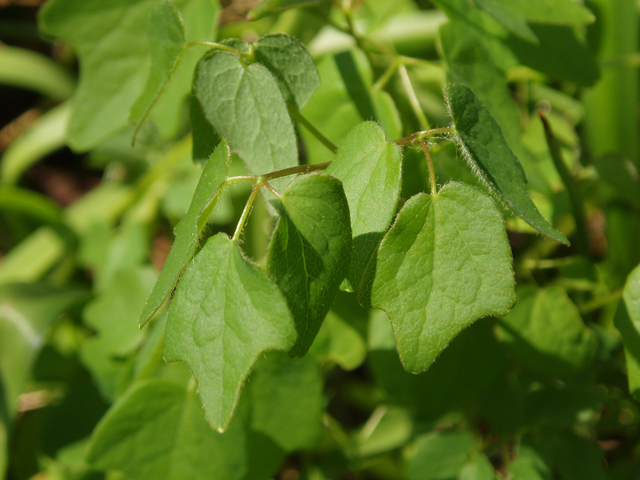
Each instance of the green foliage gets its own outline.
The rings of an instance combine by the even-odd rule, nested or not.
[[[640,427],[640,180],[638,174],[638,5],[624,0],[401,0],[250,0],[48,0],[38,13],[41,35],[26,23],[0,23],[0,83],[32,93],[13,96],[2,116],[24,114],[0,133],[0,479],[104,480],[149,479],[265,480],[269,479],[474,480],[632,480],[640,470],[637,440]]]

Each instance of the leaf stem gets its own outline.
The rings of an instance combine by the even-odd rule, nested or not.
[[[251,193],[248,199],[241,216],[232,239],[234,241],[238,240],[243,229],[252,207],[254,201],[260,189],[263,185],[263,177],[259,177],[257,182],[254,185]]]
[[[376,82],[372,87],[372,91],[376,91],[382,89],[388,82],[393,76],[398,69],[403,63],[402,59],[399,57],[393,61],[384,73]]]
[[[419,138],[419,141],[425,154],[426,159],[429,173],[430,184],[431,188],[431,196],[435,196],[437,193],[437,189],[435,173],[433,164],[429,149],[426,143],[423,138]]]
[[[330,150],[334,153],[337,153],[338,147],[329,140],[306,119],[302,115],[293,105],[287,104],[288,110],[291,116],[304,126],[311,133],[324,145]]]
[[[263,175],[261,176],[266,180],[270,180],[278,178],[295,174],[312,172],[313,171],[326,169],[332,162],[327,162],[320,164],[304,165],[300,165],[276,171]]]
[[[581,194],[577,183],[569,171],[562,158],[560,146],[553,133],[551,126],[544,113],[540,111],[538,113],[544,127],[544,131],[548,146],[554,165],[560,176],[566,188],[569,195],[573,214],[576,224],[578,238],[577,239],[577,247],[580,253],[588,258],[592,258],[592,254],[589,243],[589,232]]]
[[[600,308],[620,299],[623,293],[623,289],[621,289],[603,296],[595,298],[579,307],[580,313],[584,314],[589,313]]]
[[[433,136],[447,133],[454,134],[454,128],[450,127],[441,127],[443,128],[438,128],[417,132],[409,136],[394,140],[393,143],[394,143],[400,146],[405,146],[410,144],[417,140],[424,138],[428,136]]]
[[[413,110],[423,130],[430,130],[430,125],[420,105],[412,85],[405,65],[401,63],[398,68],[403,84]]]
[[[191,41],[185,43],[185,47],[190,48],[196,46],[205,46],[215,50],[227,51],[228,52],[233,53],[247,59],[248,60],[252,60],[252,55],[248,54],[237,49],[229,46],[213,42],[203,41]]]

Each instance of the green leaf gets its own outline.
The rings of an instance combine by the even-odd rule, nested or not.
[[[254,21],[274,13],[293,8],[303,7],[315,5],[322,2],[322,0],[266,0],[261,2],[258,6],[249,12],[247,18],[250,21]]]
[[[353,238],[350,268],[342,288],[348,291],[354,291],[358,286],[367,263],[382,236],[389,226],[394,216],[400,193],[402,174],[402,155],[400,149],[394,144],[385,142],[384,133],[378,124],[371,122],[365,122],[354,128],[349,134],[338,151],[335,159],[325,172],[333,176],[342,182],[349,205]]]
[[[512,346],[514,352],[529,368],[547,375],[560,376],[573,374],[587,366],[593,359],[597,351],[598,343],[595,333],[585,326],[577,308],[561,286],[537,290],[526,287],[518,289],[518,304],[507,316],[500,320],[500,336]]]
[[[358,455],[362,457],[368,457],[391,451],[405,445],[411,438],[413,430],[413,424],[411,416],[405,409],[393,406],[380,405],[373,413],[356,437]]]
[[[120,269],[114,272],[109,280],[109,284],[103,287],[101,294],[89,303],[83,312],[83,316],[87,325],[97,332],[98,337],[105,350],[115,356],[124,356],[130,353],[141,344],[143,336],[137,322],[145,301],[157,277],[154,269],[150,267]]]
[[[629,275],[623,291],[622,301],[618,306],[615,318],[615,326],[620,332],[625,349],[625,354],[627,365],[627,370],[630,393],[638,400],[640,400],[640,266],[634,269]]]
[[[204,56],[197,65],[193,82],[193,93],[199,104],[204,117],[218,133],[228,139],[231,149],[237,152],[247,165],[252,174],[263,174],[297,165],[298,154],[295,133],[284,100],[276,80],[265,66],[255,63],[248,65],[236,55],[226,52],[214,51]],[[274,182],[277,186],[282,185],[284,181]]]
[[[367,354],[367,348],[365,340],[366,334],[366,326],[368,319],[368,312],[357,303],[354,295],[338,292],[331,309],[327,315],[309,352],[320,363],[333,362],[339,365],[343,370],[350,371],[355,369],[363,363]]]
[[[573,0],[538,0],[534,1],[526,0],[516,0],[514,3],[516,4],[515,8],[522,12],[528,21],[537,23],[552,24],[558,25],[562,24],[567,25],[582,25],[592,23],[596,20],[592,12],[582,4]]]
[[[447,89],[447,95],[450,114],[454,124],[459,145],[466,159],[479,177],[514,211],[530,225],[543,234],[561,243],[570,244],[565,236],[554,229],[540,213],[529,196],[526,186],[526,178],[518,160],[506,142],[501,130],[491,114],[470,88],[461,84],[450,84]]]
[[[494,480],[496,477],[493,466],[486,456],[481,454],[477,456],[460,471],[459,480]]]
[[[413,453],[407,461],[407,480],[430,480],[455,478],[466,463],[474,444],[474,437],[467,431],[451,431],[429,433],[418,438]]]
[[[201,233],[220,196],[219,186],[226,178],[231,156],[227,142],[223,140],[218,146],[205,165],[199,182],[194,194],[189,210],[185,216],[175,227],[175,241],[161,273],[145,306],[140,318],[140,326],[145,325],[160,309],[175,287],[182,273],[193,257],[198,247]]]
[[[257,363],[250,379],[250,389],[252,405],[251,428],[270,437],[281,448],[286,452],[303,449],[310,449],[318,442],[322,434],[322,420],[324,408],[323,389],[323,380],[315,360],[309,357],[292,361],[285,353],[271,353]]]
[[[185,47],[184,25],[179,11],[168,0],[164,0],[152,10],[147,28],[147,34],[150,47],[151,67],[144,90],[132,106],[129,115],[130,121],[138,122],[138,129],[145,119],[172,76],[179,62]]]
[[[123,397],[119,401],[100,422],[93,435],[88,454],[88,460],[95,469],[116,469],[125,472],[128,478],[135,480],[157,479],[162,480],[175,480],[189,478],[206,480],[217,479],[242,479],[247,468],[246,435],[241,422],[237,422],[223,435],[211,430],[203,417],[195,389],[185,391],[184,387],[167,380],[152,380],[137,385]]]
[[[80,81],[74,97],[74,105],[67,132],[69,144],[75,149],[84,150],[90,149],[129,124],[129,110],[142,91],[148,74],[149,56],[149,43],[146,32],[150,11],[161,2],[157,0],[115,0],[107,2],[100,0],[54,0],[47,3],[39,12],[40,27],[43,31],[68,42],[78,55],[81,68]],[[216,3],[206,0],[175,0],[175,4],[184,13],[186,40],[209,40],[215,28]],[[177,116],[184,96],[189,91],[189,81],[187,76],[187,82],[180,84],[181,96],[166,96],[169,105],[163,102],[167,114],[173,118]],[[192,60],[191,69],[195,63],[197,58]],[[200,36],[206,32],[206,37]],[[190,12],[196,10],[195,15]]]
[[[262,270],[245,259],[235,241],[230,240],[223,232],[210,238],[185,271],[173,298],[166,327],[165,356],[166,361],[184,360],[198,382],[199,391],[206,417],[211,426],[221,431],[227,428],[237,403],[242,386],[253,365],[263,352],[271,350],[289,350],[295,342],[296,335],[292,318],[282,294]]]
[[[505,315],[515,302],[514,281],[511,260],[511,252],[500,213],[490,198],[473,187],[464,184],[449,183],[434,197],[424,194],[413,196],[402,208],[394,225],[384,237],[366,270],[360,294],[360,301],[365,305],[380,308],[388,314],[394,329],[399,355],[406,370],[415,374],[426,370],[447,345],[465,328],[484,315]]]
[[[297,177],[288,186],[277,205],[280,217],[272,237],[268,252],[267,267],[269,273],[284,294],[295,321],[298,338],[295,345],[289,353],[294,358],[304,356],[314,340],[348,270],[352,239],[347,199],[340,181],[325,174],[316,173]]]
[[[73,95],[75,84],[73,77],[58,64],[46,56],[31,50],[7,46],[3,44],[0,48],[0,83],[34,90],[42,94],[60,100],[66,99]]]
[[[509,2],[505,2],[498,0],[476,0],[476,3],[493,17],[508,28],[513,33],[531,43],[537,44],[538,40],[535,33],[529,27],[527,20],[520,10]]]
[[[282,94],[286,101],[293,102],[299,110],[306,104],[320,84],[320,78],[313,59],[305,47],[296,39],[286,34],[271,34],[261,37],[254,45],[253,52],[257,61],[264,65],[275,76]]]

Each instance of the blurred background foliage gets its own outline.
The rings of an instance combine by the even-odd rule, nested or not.
[[[302,40],[315,58],[323,83],[301,113],[338,146],[353,125],[372,118],[382,124],[388,140],[449,123],[442,95],[446,71],[477,86],[527,173],[531,195],[541,212],[574,242],[567,248],[534,234],[529,226],[505,212],[518,284],[519,303],[507,317],[482,319],[461,334],[426,373],[415,376],[402,370],[389,321],[381,311],[364,311],[348,294],[340,294],[307,358],[296,372],[282,372],[276,359],[266,357],[249,381],[250,396],[283,394],[269,390],[269,375],[291,375],[291,398],[310,400],[309,415],[294,419],[284,407],[268,414],[280,424],[248,426],[246,470],[221,470],[207,478],[282,479],[398,479],[631,480],[640,478],[640,410],[636,399],[639,371],[628,373],[619,329],[637,337],[633,311],[618,308],[628,274],[640,263],[639,104],[638,1],[615,0],[563,1],[514,2],[525,16],[499,18],[488,14],[499,0],[368,0],[354,2],[352,25],[331,1],[288,2],[301,7],[278,11],[278,1],[227,0],[182,8],[187,26],[212,39],[241,38],[249,42],[268,32],[286,32]],[[171,246],[173,227],[186,212],[202,169],[194,161],[211,147],[191,145],[189,103],[190,70],[203,51],[194,52],[132,145],[129,109],[145,83],[149,63],[143,12],[135,42],[118,46],[133,66],[123,78],[105,71],[90,78],[77,57],[91,58],[90,29],[101,30],[100,16],[78,23],[38,25],[39,0],[4,0],[0,2],[0,410],[0,475],[12,480],[146,478],[126,461],[114,469],[86,459],[96,425],[113,406],[143,398],[151,412],[162,408],[151,400],[164,390],[148,379],[167,379],[186,388],[191,378],[184,365],[162,363],[163,321],[139,331],[138,316]],[[587,221],[585,238],[573,218],[568,191],[551,158],[537,111],[544,110],[561,147],[562,160],[579,186]],[[208,234],[232,233],[249,191],[241,185],[230,190],[210,218]],[[258,201],[246,229],[243,247],[259,263],[263,261],[272,224],[266,205]],[[451,143],[432,146],[439,185],[453,179],[479,184]],[[429,188],[422,153],[411,147],[404,149],[403,199]],[[330,161],[333,155],[304,128],[298,129],[301,158],[310,164]],[[197,444],[177,456],[207,463]],[[235,157],[229,175],[244,174],[245,166]],[[107,91],[98,107],[81,103]],[[167,394],[186,395],[178,387]]]

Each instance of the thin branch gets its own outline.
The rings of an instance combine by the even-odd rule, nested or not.
[[[401,64],[398,69],[402,79],[403,84],[413,110],[423,130],[430,130],[430,125],[420,105],[412,85],[405,65]]]
[[[252,191],[248,199],[241,216],[232,239],[234,241],[238,240],[243,229],[252,207],[254,201],[260,189],[264,184],[260,180],[254,184]]]
[[[417,132],[409,136],[394,140],[393,143],[394,143],[400,146],[405,146],[410,144],[420,139],[430,136],[434,136],[448,133],[450,134],[454,133],[454,129],[451,127],[444,127],[440,128],[433,129]]]

